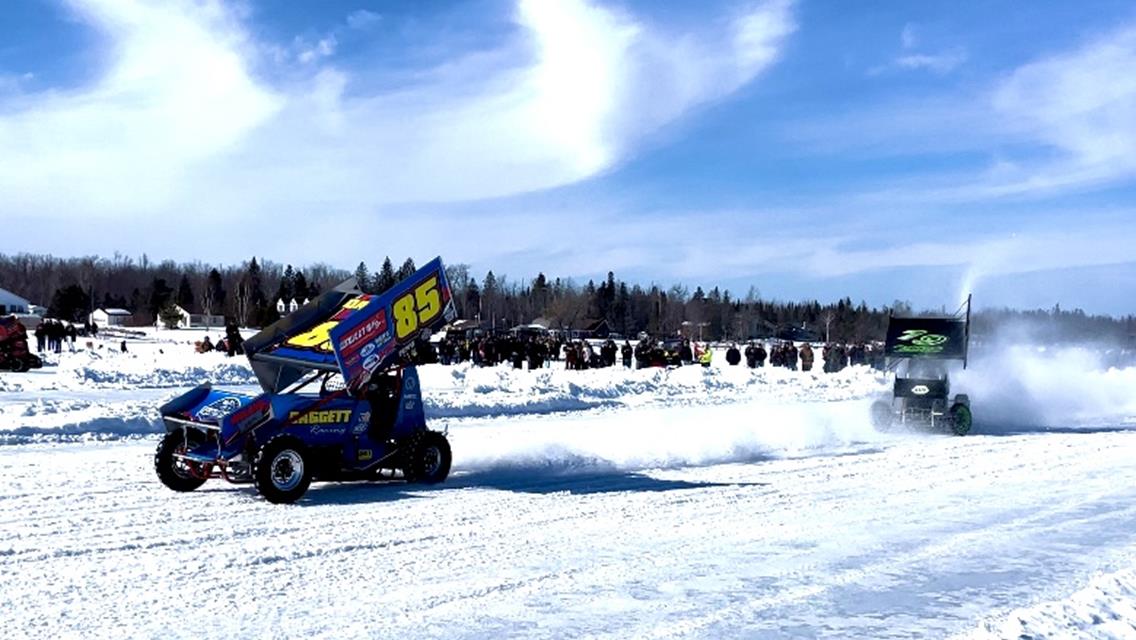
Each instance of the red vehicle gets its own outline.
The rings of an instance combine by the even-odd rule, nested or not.
[[[0,317],[0,370],[4,369],[16,372],[23,372],[29,369],[42,367],[42,362],[40,358],[29,351],[26,327],[13,316]]]

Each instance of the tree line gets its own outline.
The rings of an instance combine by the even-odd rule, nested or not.
[[[752,286],[743,297],[716,286],[710,289],[626,283],[609,271],[605,280],[578,283],[571,279],[547,278],[542,272],[530,279],[512,280],[491,270],[478,280],[465,264],[448,265],[447,275],[460,318],[479,320],[485,328],[503,329],[538,321],[553,329],[586,329],[603,321],[610,331],[631,337],[643,332],[656,336],[683,334],[706,340],[739,340],[774,337],[852,342],[883,339],[890,313],[911,314],[911,305],[899,300],[889,306],[873,307],[844,298],[835,302],[766,300]],[[80,322],[96,308],[123,308],[135,314],[137,324],[151,324],[175,303],[190,312],[226,316],[245,326],[264,326],[278,319],[277,300],[304,302],[353,275],[366,293],[381,293],[417,270],[411,257],[396,267],[388,255],[374,272],[362,261],[352,273],[320,262],[300,268],[255,257],[236,265],[210,265],[200,262],[151,261],[144,253],[138,260],[118,253],[111,257],[60,258],[48,255],[0,255],[0,286],[47,307],[49,316]],[[1134,316],[1116,318],[1054,308],[1047,310],[988,310],[975,314],[973,331],[976,336],[991,335],[1001,327],[1021,325],[1035,338],[1048,341],[1108,339],[1129,340],[1136,328]]]

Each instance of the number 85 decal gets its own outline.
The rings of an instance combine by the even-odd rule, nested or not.
[[[413,289],[394,301],[392,305],[392,313],[395,323],[395,332],[397,340],[402,341],[416,332],[420,326],[426,325],[437,317],[442,311],[442,307],[437,276],[431,276]]]

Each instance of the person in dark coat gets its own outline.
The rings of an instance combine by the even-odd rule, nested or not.
[[[805,372],[811,371],[814,361],[814,354],[811,347],[808,343],[804,343],[800,348],[799,353],[801,366],[801,370]]]
[[[741,360],[741,354],[736,344],[731,344],[726,353],[726,358],[728,365],[735,366],[739,364]]]
[[[621,348],[621,353],[623,365],[626,368],[632,368],[632,362],[633,350],[628,340],[625,340],[625,344]]]
[[[226,323],[225,330],[225,335],[226,355],[232,357],[237,352],[238,340],[240,340],[239,328],[234,320],[230,320]]]
[[[755,349],[755,356],[756,366],[760,368],[764,367],[767,356],[767,352],[763,344],[759,343]]]
[[[682,365],[687,365],[692,364],[694,358],[692,350],[688,340],[684,340],[679,350],[679,359]]]

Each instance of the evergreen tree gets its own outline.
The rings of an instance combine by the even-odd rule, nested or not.
[[[365,293],[374,293],[375,291],[372,285],[372,279],[365,263],[361,261],[357,267],[354,274],[358,288]]]
[[[481,309],[481,294],[478,285],[474,279],[470,278],[467,282],[467,286],[464,295],[465,301],[466,317],[471,319],[475,317],[480,317]]]
[[[180,281],[177,294],[177,304],[189,313],[193,313],[194,301],[194,296],[188,276],[183,274]]]
[[[205,289],[202,300],[202,309],[204,313],[214,315],[221,314],[224,310],[226,294],[221,276],[217,269],[212,269],[207,278]]]
[[[295,288],[295,283],[296,277],[294,269],[291,265],[287,265],[285,270],[282,275],[276,294],[275,299],[271,302],[274,304],[276,300],[282,300],[287,305],[296,297]]]
[[[157,314],[158,319],[166,329],[176,329],[183,318],[181,313],[175,305],[173,300],[169,300],[160,308]]]
[[[498,316],[498,298],[500,294],[497,279],[490,269],[485,278],[481,290],[481,298],[482,320],[489,320],[491,326],[495,327]]]
[[[160,311],[171,300],[173,293],[173,289],[168,286],[164,278],[155,278],[152,282],[149,291],[148,300],[146,310],[152,318],[157,318]]]
[[[299,304],[303,304],[306,299],[310,299],[309,290],[309,286],[303,273],[299,271],[296,271],[293,283],[293,294]]]
[[[57,290],[52,297],[48,310],[49,317],[75,322],[83,320],[90,306],[90,297],[78,284],[72,284]]]
[[[397,278],[390,259],[388,255],[384,260],[379,274],[377,278],[377,283],[375,287],[375,293],[382,293],[388,290],[397,284]]]
[[[238,314],[245,326],[261,326],[267,316],[266,311],[269,306],[262,288],[262,272],[257,259],[253,257],[247,268],[239,288],[239,303]],[[275,306],[271,310],[275,313]]]
[[[543,273],[538,273],[538,276],[533,280],[530,292],[534,314],[543,316],[550,301],[550,289],[546,278]]]
[[[406,278],[411,277],[417,269],[413,260],[414,259],[408,257],[396,274],[396,283],[401,281]]]

